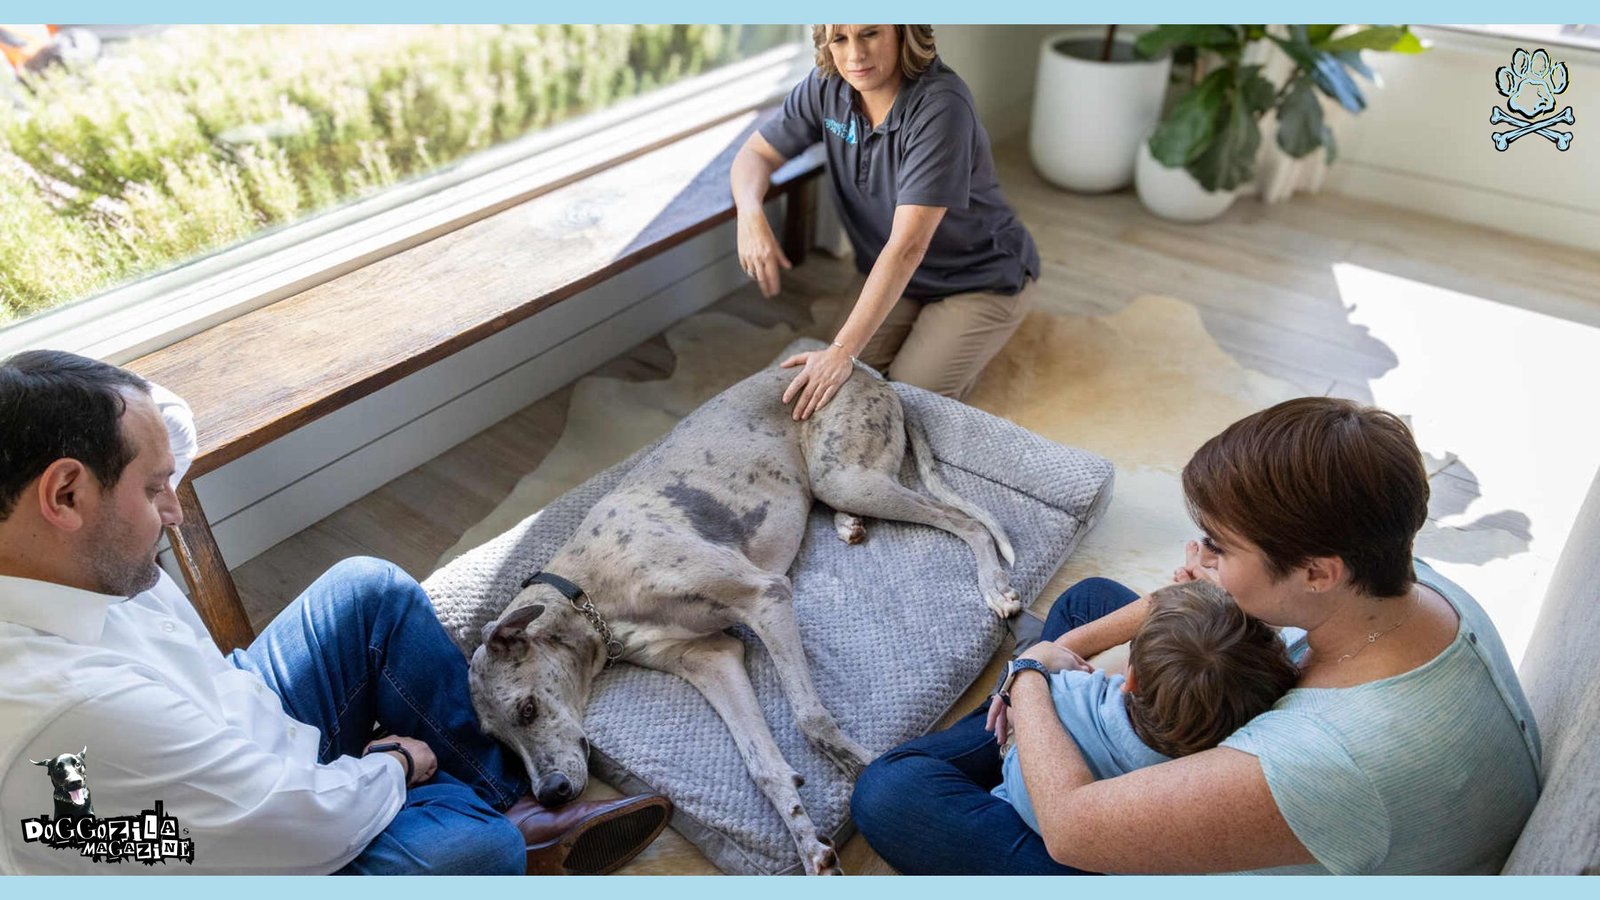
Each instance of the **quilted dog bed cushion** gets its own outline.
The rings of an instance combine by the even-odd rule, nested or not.
[[[978,590],[973,554],[958,538],[932,527],[867,519],[868,541],[847,546],[835,534],[831,510],[817,503],[792,571],[796,612],[815,685],[843,729],[876,755],[929,730],[980,673],[1001,641],[1005,626],[988,610]],[[799,874],[801,862],[780,817],[752,781],[724,723],[697,691],[676,677],[623,663],[600,675],[586,717],[593,774],[625,792],[651,788],[670,796],[677,807],[672,825],[729,874]],[[1033,600],[1109,502],[1114,469],[1104,458],[1050,442],[1009,422],[918,388],[895,384],[908,413],[923,422],[943,478],[956,491],[987,508],[1006,530],[1018,556],[1009,576],[1025,604]],[[643,451],[587,481],[502,535],[447,564],[424,583],[442,623],[466,655],[475,650],[481,628],[508,606],[528,574],[540,568],[570,536],[591,506],[615,486]],[[807,743],[795,724],[770,658],[755,637],[740,629],[752,682],[780,749],[806,782],[799,792],[819,830],[840,845],[852,833],[847,811],[852,782]],[[783,355],[824,346],[806,339],[795,343]],[[908,451],[902,481],[918,484]]]

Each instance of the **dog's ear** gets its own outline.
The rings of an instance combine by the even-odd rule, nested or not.
[[[482,634],[483,643],[493,652],[504,652],[510,649],[514,643],[522,638],[527,627],[543,613],[546,607],[542,604],[535,603],[525,605],[510,611],[500,620],[488,623],[484,628]]]
[[[29,762],[35,765],[40,766],[49,766],[51,761],[50,760],[42,761],[35,761],[30,759]]]
[[[87,749],[85,745],[79,755],[80,761],[86,761]]]

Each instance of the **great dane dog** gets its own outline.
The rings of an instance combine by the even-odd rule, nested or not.
[[[955,494],[936,476],[927,439],[891,386],[865,367],[858,369],[826,407],[799,423],[779,398],[793,373],[773,366],[736,384],[689,415],[594,506],[573,535],[495,620],[486,625],[470,663],[470,685],[483,728],[520,752],[544,806],[561,805],[576,796],[588,781],[583,719],[593,680],[609,661],[618,659],[681,676],[701,692],[727,724],[752,777],[786,823],[809,874],[837,874],[837,855],[806,814],[797,789],[803,780],[783,758],[765,721],[744,665],[743,644],[723,630],[741,624],[755,633],[769,651],[801,730],[816,748],[854,777],[873,755],[842,732],[813,687],[794,613],[788,571],[798,552],[813,499],[833,507],[839,538],[853,544],[866,539],[862,517],[914,522],[944,529],[965,541],[976,555],[979,590],[996,616],[1009,617],[1022,606],[1000,560],[1015,562],[1011,544],[991,515]],[[901,484],[898,478],[908,439],[928,497]]]

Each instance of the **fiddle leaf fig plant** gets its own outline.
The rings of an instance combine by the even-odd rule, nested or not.
[[[1207,191],[1231,190],[1253,179],[1261,140],[1259,120],[1269,111],[1277,111],[1277,144],[1294,158],[1304,157],[1322,147],[1332,162],[1337,154],[1332,133],[1324,119],[1319,92],[1354,114],[1364,109],[1366,101],[1352,73],[1373,81],[1373,72],[1361,59],[1362,50],[1415,53],[1424,47],[1406,25],[1368,26],[1336,36],[1342,25],[1290,25],[1280,34],[1264,25],[1201,25],[1162,25],[1138,38],[1135,50],[1147,59],[1168,52],[1193,66],[1193,85],[1166,115],[1148,142],[1152,155],[1165,166],[1186,168]],[[1272,41],[1295,65],[1281,86],[1264,76],[1262,65],[1244,63],[1247,48],[1262,40]],[[1201,77],[1208,61],[1213,66]]]

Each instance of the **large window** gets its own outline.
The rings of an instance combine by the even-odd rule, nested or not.
[[[0,86],[0,327],[192,261],[446,168],[471,155],[798,38],[795,26],[675,25],[527,25],[514,26],[182,26],[107,39],[97,58],[19,70]]]

